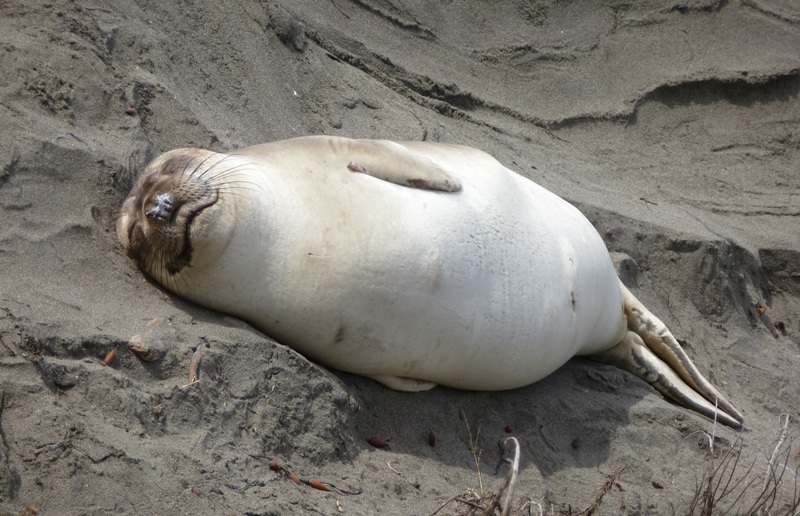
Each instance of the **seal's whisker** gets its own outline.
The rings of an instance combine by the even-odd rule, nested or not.
[[[157,282],[161,283],[163,276],[163,265],[161,262],[164,258],[157,253],[152,251],[152,246],[148,246],[146,252],[145,261],[146,263],[144,267],[148,272]]]
[[[167,275],[167,267],[165,263],[166,259],[162,258],[161,263],[159,269],[159,274],[161,278],[164,278],[166,274],[166,279],[161,279],[160,282],[163,286],[169,284],[169,279],[170,281],[169,275]]]
[[[189,176],[190,179],[195,178],[195,174],[210,160],[215,157],[221,156],[217,153],[210,153],[206,158],[202,159],[194,169]],[[223,155],[218,161],[210,165],[203,170],[200,174],[196,176],[196,179],[202,179],[204,175],[218,165],[230,156]]]
[[[172,279],[173,291],[177,293],[182,290],[178,287],[178,279],[180,279],[185,287],[189,290],[190,286],[191,275],[186,267],[185,267],[173,275]]]
[[[247,181],[238,181],[232,181],[218,185],[220,190],[225,189],[244,189],[252,191],[256,191],[256,189],[251,187],[258,187],[257,189],[261,190],[260,186],[256,183]],[[243,186],[237,186],[239,185],[245,185]]]
[[[170,280],[169,266],[168,262],[169,258],[169,254],[164,252],[157,252],[152,243],[147,253],[150,253],[151,259],[151,267],[155,269],[153,276],[158,278],[158,282],[163,285],[167,285]]]
[[[256,187],[254,188],[249,188],[254,191],[258,190],[263,192],[263,188],[259,184],[255,182],[242,179],[239,179],[234,175],[221,178],[215,182],[215,187],[222,187],[228,185],[234,185],[238,184],[247,185],[250,187]]]
[[[238,192],[232,190],[220,191],[220,200],[224,202],[225,201],[231,198],[247,199],[247,197],[244,193]]]
[[[215,169],[225,161],[233,157],[229,155],[224,155],[223,157],[214,163],[205,168],[195,179],[206,181],[209,179],[204,176],[212,171],[216,173]],[[215,156],[219,156],[219,154],[212,154],[202,161],[195,171],[205,164],[208,160]],[[194,177],[194,171],[193,174],[189,177]]]
[[[157,270],[159,278],[159,283],[165,286],[169,284],[170,278],[168,272],[167,261],[167,257],[163,254],[158,257]]]
[[[196,159],[194,156],[192,157],[186,161],[183,169],[179,177],[182,180],[186,172],[195,160]],[[191,174],[190,172],[190,177],[197,169],[197,167],[194,169]],[[198,165],[198,166],[202,165],[202,162]]]
[[[226,171],[241,170],[250,167],[258,167],[259,165],[255,163],[249,162],[240,162],[222,171]],[[227,157],[220,160],[207,168],[203,173],[204,174],[212,172],[216,173],[218,168],[226,159],[231,158],[231,156],[227,156]],[[198,176],[198,179],[202,177],[203,176]]]
[[[240,174],[245,175],[242,171],[246,170],[247,165],[239,165],[231,168],[218,171],[214,171],[214,175],[208,177],[204,177],[203,180],[206,184],[210,184],[214,182],[222,180],[226,178]]]
[[[218,186],[218,191],[223,192],[228,192],[234,190],[256,191],[256,189],[250,187],[253,186],[260,186],[255,183],[244,181],[235,181],[223,184]],[[238,186],[242,184],[244,186]]]
[[[153,245],[149,239],[144,241],[145,248],[143,249],[140,257],[137,257],[137,261],[140,267],[141,268],[148,271],[153,267],[157,258],[157,253],[153,252]]]
[[[215,171],[214,175],[207,177],[203,177],[203,181],[207,184],[217,183],[237,174],[241,172],[251,165],[249,164],[242,164],[234,167],[219,171]],[[210,171],[210,169],[206,171],[206,173]],[[252,184],[257,185],[256,182]]]
[[[181,270],[175,273],[171,273],[170,275],[168,285],[169,283],[169,289],[174,292],[178,293],[180,290],[178,287],[177,281],[177,277],[181,275],[181,274],[184,269],[182,268]]]

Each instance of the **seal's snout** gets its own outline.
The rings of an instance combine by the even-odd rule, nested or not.
[[[146,216],[157,221],[162,222],[171,218],[174,208],[174,202],[172,196],[168,193],[162,193],[155,196],[154,200],[155,202],[155,206],[146,212]]]

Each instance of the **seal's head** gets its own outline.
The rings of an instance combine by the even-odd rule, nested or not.
[[[179,149],[165,153],[151,162],[139,178],[121,208],[117,224],[118,238],[126,252],[142,270],[163,285],[170,287],[178,287],[173,279],[192,263],[194,254],[199,246],[205,245],[210,227],[219,219],[218,208],[226,188],[230,186],[231,167],[227,163],[229,156],[198,149]]]

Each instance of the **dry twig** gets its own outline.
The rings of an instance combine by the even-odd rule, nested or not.
[[[514,447],[513,458],[509,461],[511,464],[510,470],[505,484],[496,497],[490,512],[486,511],[489,514],[493,513],[494,507],[499,505],[501,516],[508,516],[510,513],[518,480],[520,453],[520,446],[518,440],[514,437],[510,437],[503,440],[504,445],[511,441]]]

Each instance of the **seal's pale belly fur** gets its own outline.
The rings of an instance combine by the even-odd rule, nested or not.
[[[336,167],[327,156],[309,157],[298,168],[271,167],[271,161],[285,159],[268,144],[245,149],[247,166],[259,169],[247,178],[265,177],[264,183],[249,188],[246,194],[265,196],[269,202],[244,203],[226,253],[226,267],[248,273],[205,273],[201,263],[189,270],[193,279],[223,277],[221,284],[195,285],[189,292],[175,291],[198,303],[240,316],[287,345],[328,366],[360,374],[403,376],[468,389],[506,389],[529,384],[556,370],[573,356],[604,350],[622,340],[625,324],[617,278],[602,240],[586,218],[569,203],[509,170],[485,153],[462,147],[429,143],[403,144],[424,153],[461,181],[462,190],[452,193],[413,189],[348,171],[346,163]],[[502,378],[489,378],[488,370],[503,369]]]

